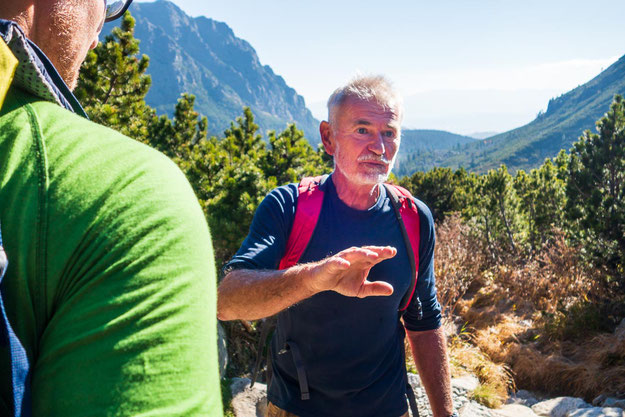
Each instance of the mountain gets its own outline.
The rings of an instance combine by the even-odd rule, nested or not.
[[[304,99],[267,65],[262,65],[253,47],[247,42],[237,37],[227,24],[204,17],[192,18],[171,2],[161,0],[151,3],[134,2],[130,10],[136,20],[135,37],[140,40],[140,53],[150,56],[150,64],[147,72],[152,78],[152,87],[146,97],[146,102],[161,114],[165,113],[172,116],[175,104],[182,93],[189,92],[196,96],[196,110],[208,118],[210,132],[214,134],[222,133],[235,118],[242,115],[244,105],[251,108],[262,133],[271,128],[281,132],[288,123],[295,122],[298,128],[302,129],[311,143],[319,142],[318,122],[306,107]],[[105,25],[101,35],[101,40],[111,31],[115,23]]]
[[[447,152],[436,161],[437,165],[455,168],[462,166],[471,171],[484,172],[505,163],[512,172],[522,168],[526,170],[542,165],[545,158],[553,157],[562,149],[568,150],[586,129],[595,130],[595,122],[607,112],[615,94],[625,95],[625,55],[619,60],[588,82],[560,96],[549,101],[546,112],[539,114],[536,119],[524,126]]]
[[[394,172],[399,176],[408,175],[417,170],[429,170],[435,166],[434,162],[448,151],[468,144],[475,143],[477,139],[444,131],[436,130],[410,129],[402,129],[401,138],[401,143]]]

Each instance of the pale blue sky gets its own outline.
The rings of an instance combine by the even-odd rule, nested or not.
[[[436,1],[406,0],[369,1],[231,0],[218,2],[203,0],[172,0],[192,17],[202,15],[227,23],[238,36],[251,43],[263,64],[269,65],[305,98],[307,104],[317,118],[325,118],[324,103],[335,87],[357,72],[387,74],[396,84],[406,99],[405,127],[442,129],[465,134],[481,131],[504,131],[531,121],[551,97],[559,95],[589,80],[625,53],[625,0],[615,0]]]

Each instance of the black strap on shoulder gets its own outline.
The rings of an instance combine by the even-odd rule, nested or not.
[[[10,355],[9,359],[11,368],[11,382],[13,398],[13,417],[30,417],[32,414],[30,365],[25,348],[24,348],[10,324],[4,304],[5,297],[0,288],[0,346]],[[0,282],[1,284],[9,263],[3,248],[1,230],[0,233]]]

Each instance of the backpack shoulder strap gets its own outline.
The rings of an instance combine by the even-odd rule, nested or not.
[[[279,265],[279,269],[285,269],[297,264],[313,235],[321,211],[324,195],[324,191],[320,188],[327,178],[327,175],[315,177],[306,177],[301,180],[298,189],[298,195],[295,216],[287,242],[285,254],[281,260]]]
[[[411,302],[415,292],[419,266],[420,228],[420,219],[418,209],[409,191],[402,187],[391,184],[384,184],[388,193],[400,226],[408,252],[412,269],[412,279],[409,287],[400,304],[399,311],[403,313]]]
[[[30,394],[31,390],[30,383],[30,366],[27,355],[25,350],[10,324],[7,316],[4,304],[4,294],[0,291],[0,346],[6,349],[10,355],[11,375],[11,380],[13,396],[13,417],[29,417],[32,415]],[[0,284],[8,266],[8,261],[2,243],[2,236],[0,230]]]

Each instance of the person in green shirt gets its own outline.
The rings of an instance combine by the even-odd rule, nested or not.
[[[187,180],[176,166],[162,154],[116,132],[88,121],[70,90],[75,86],[80,66],[90,48],[94,48],[104,20],[120,16],[132,0],[13,0],[0,2],[0,253],[3,249],[9,262],[0,288],[6,317],[25,351],[30,366],[28,386],[31,395],[22,409],[32,408],[32,415],[59,416],[222,415],[218,372],[215,269],[210,234],[201,209]],[[7,346],[0,346],[0,415],[20,415],[20,404],[14,405],[11,378],[11,361]]]

